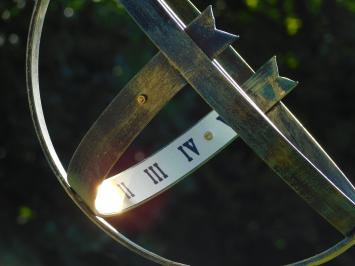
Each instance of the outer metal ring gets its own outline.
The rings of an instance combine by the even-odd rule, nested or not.
[[[40,43],[43,25],[46,13],[50,0],[37,0],[34,9],[30,25],[27,47],[26,70],[28,95],[30,108],[37,135],[45,155],[50,165],[58,180],[64,189],[80,209],[84,212],[87,217],[113,239],[130,250],[147,259],[162,265],[186,265],[169,260],[147,250],[141,247],[127,238],[114,228],[105,220],[95,215],[83,202],[80,198],[71,188],[67,181],[67,174],[54,148],[48,131],[43,112],[40,94],[38,64],[39,66],[39,53]],[[329,249],[310,258],[291,264],[289,265],[319,265],[327,262],[338,256],[346,251],[355,244],[355,233],[349,236]]]

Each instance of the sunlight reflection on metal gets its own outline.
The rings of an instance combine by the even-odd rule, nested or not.
[[[122,190],[118,188],[118,186],[113,183],[114,182],[104,181],[98,188],[95,203],[95,207],[98,213],[102,214],[103,215],[109,215],[114,213],[118,213],[122,212],[125,195]]]
[[[117,233],[119,232],[115,229],[117,228],[115,228],[103,218],[99,216],[96,216],[96,218],[101,224],[105,226],[111,231],[115,233]]]
[[[27,48],[27,61],[26,65],[27,75],[27,83],[30,106],[35,127],[41,144],[48,161],[64,189],[73,200],[88,217],[107,234],[111,236],[114,240],[142,256],[148,259],[163,265],[182,265],[159,256],[141,247],[129,240],[103,218],[98,217],[96,212],[90,206],[84,203],[83,197],[74,188],[70,186],[67,180],[67,174],[62,165],[58,157],[50,138],[47,128],[43,113],[39,87],[38,73],[39,53],[40,41],[43,23],[48,5],[50,0],[36,0],[35,7],[31,23]],[[312,191],[317,194],[324,184],[337,194],[330,194],[338,199],[346,199],[349,195],[353,195],[354,188],[344,175],[319,145],[309,134],[291,113],[280,102],[274,109],[273,115],[277,115],[282,118],[276,123],[281,123],[279,127],[288,129],[293,133],[288,136],[304,148],[304,152],[314,160],[323,166],[327,174],[322,180],[326,180],[328,182],[323,182]],[[155,27],[150,26],[145,28],[146,31],[156,37],[169,52],[171,47],[169,41],[171,37],[168,33],[160,35],[166,27],[171,26],[171,33],[178,32],[182,39],[177,39],[176,45],[180,44],[184,39],[186,44],[190,44],[191,49],[204,60],[206,66],[210,65],[209,58],[215,58],[211,56],[207,58],[203,51],[191,41],[189,35],[183,34],[176,29],[178,28],[182,30],[186,25],[175,12],[174,6],[180,10],[185,10],[178,15],[184,15],[186,21],[189,22],[200,13],[189,0],[184,1],[170,0],[148,0],[144,1],[132,0],[120,0],[127,7],[131,8],[137,4],[135,12],[138,18],[143,20],[141,26],[146,26],[150,16],[147,16],[143,19],[140,11],[145,11],[140,5],[153,8],[158,8],[154,1],[157,1],[163,8],[165,12],[160,12],[162,16],[157,22],[160,25],[164,25],[161,32],[155,30]],[[96,192],[97,196],[95,203],[97,211],[107,215],[112,212],[122,212],[122,207],[125,200],[133,198],[138,194],[136,190],[131,187],[132,183],[129,182],[130,190],[123,182],[117,183],[112,183],[108,181],[104,181],[101,185],[97,187],[100,182],[95,183],[92,190]],[[340,229],[344,228],[345,239],[329,249],[315,256],[291,265],[318,265],[326,262],[334,258],[344,252],[353,245],[355,237],[351,218],[354,214],[352,207],[354,207],[343,200],[349,208],[349,212],[351,216],[342,215],[336,222],[340,224]],[[227,52],[232,54],[234,64],[229,64],[226,59],[221,61],[221,65],[217,59],[212,61],[217,70],[222,72],[229,82],[238,88],[238,83],[234,84],[234,79],[232,75],[225,75],[229,73],[244,73],[243,75],[249,76],[255,74],[235,50],[229,47]],[[249,99],[247,94],[238,90],[241,102],[246,108],[242,110],[250,110],[250,106],[257,110],[257,105]],[[175,63],[174,66],[180,65],[187,78],[192,78],[190,65],[186,67],[180,60],[180,53],[179,56],[172,58]],[[220,95],[211,89],[205,96],[215,103],[215,99],[219,99]],[[233,89],[229,83],[223,82],[222,86],[215,86],[223,88],[227,87]],[[226,112],[224,106],[220,110],[229,118],[231,112]],[[261,120],[257,120],[269,127],[275,127],[272,123],[268,125]],[[313,166],[310,161],[304,160],[309,165],[316,169],[316,165]],[[183,55],[185,47],[181,46],[179,50]],[[297,152],[297,148],[292,146],[291,144],[284,149],[287,151],[289,147],[293,147]],[[302,184],[309,184],[311,180],[307,179]],[[279,165],[283,166],[285,160],[281,160]],[[255,113],[248,111],[250,118]],[[315,207],[319,207],[322,201],[319,201]],[[136,203],[138,198],[136,198],[130,202]],[[191,82],[197,82],[200,80],[196,78]],[[261,144],[268,143],[268,138]],[[280,157],[277,151],[273,150],[275,154]],[[263,117],[265,121],[269,121],[267,117]],[[284,174],[290,172],[287,168]],[[337,191],[339,185],[342,191]],[[354,198],[349,196],[349,202]],[[344,220],[349,222],[344,226]],[[214,100],[209,97],[215,95]],[[278,159],[278,157],[269,157],[273,159]],[[24,209],[24,216],[28,215]],[[151,1],[151,6],[146,4]],[[171,24],[162,19],[167,19]],[[206,92],[205,87],[201,92]],[[267,155],[272,154],[267,150]],[[96,3],[100,0],[92,0]],[[166,16],[165,11],[171,17]],[[295,160],[296,166],[299,160]],[[345,190],[347,195],[341,192]],[[293,176],[290,181],[294,182]],[[17,42],[15,37],[13,43]],[[228,64],[223,64],[223,61],[227,62]],[[277,127],[273,129],[278,132]],[[273,167],[274,162],[270,161]],[[330,207],[325,210],[332,210]],[[215,71],[211,71],[211,76]],[[148,108],[144,110],[146,114]],[[265,116],[261,112],[260,116]],[[270,136],[274,136],[271,131]],[[253,142],[253,137],[249,139]],[[246,114],[240,114],[241,117]],[[105,175],[99,175],[100,178]],[[237,71],[233,71],[236,67]],[[158,105],[158,101],[154,104]],[[265,129],[262,133],[266,133]],[[191,53],[191,56],[196,54]],[[259,126],[260,123],[255,123]],[[161,170],[158,165],[158,170]],[[336,204],[335,207],[341,204]],[[278,142],[282,144],[285,142]]]

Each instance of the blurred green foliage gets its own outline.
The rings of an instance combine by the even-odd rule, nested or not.
[[[198,171],[158,198],[133,211],[111,220],[122,231],[143,246],[168,257],[194,265],[278,265],[304,258],[322,250],[342,238],[301,200],[239,140]],[[86,219],[61,189],[43,156],[34,132],[28,108],[25,84],[25,57],[26,39],[33,3],[25,0],[1,0],[0,5],[0,93],[2,118],[0,145],[0,222],[0,266],[85,265],[153,265],[113,242]],[[242,36],[235,46],[251,65],[257,68],[276,53],[282,75],[300,81],[300,86],[286,99],[286,103],[354,181],[355,135],[355,89],[355,0],[195,0],[196,6],[203,10],[209,4],[213,5],[219,28]],[[53,141],[65,165],[84,134],[103,109],[133,75],[156,53],[156,49],[133,22],[119,3],[113,0],[57,0],[51,2],[45,25],[41,54],[40,74],[45,113]],[[168,104],[138,139],[117,166],[115,172],[125,168],[164,145],[197,121],[209,109],[191,88],[186,88]],[[336,260],[330,265],[353,265],[355,257],[353,249]]]

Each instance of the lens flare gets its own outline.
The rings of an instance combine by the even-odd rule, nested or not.
[[[122,212],[125,196],[122,190],[117,187],[114,183],[105,181],[98,187],[95,203],[95,207],[99,214],[106,215],[114,214]]]

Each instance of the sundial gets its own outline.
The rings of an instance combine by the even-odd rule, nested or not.
[[[318,265],[326,262],[346,251],[355,243],[355,188],[323,149],[281,101],[298,83],[279,75],[276,58],[271,58],[255,72],[231,45],[238,36],[217,29],[212,8],[208,7],[201,13],[189,0],[120,0],[124,7],[159,50],[158,54],[134,76],[105,109],[83,138],[71,159],[68,169],[64,169],[52,144],[45,121],[40,98],[38,65],[41,34],[49,0],[36,0],[30,29],[27,53],[27,81],[30,105],[36,130],[45,154],[57,178],[71,198],[92,221],[115,240],[143,257],[163,265],[181,265],[146,250],[128,239],[106,221],[105,217],[119,215],[142,204],[168,189],[197,169],[236,138],[241,139],[288,185],[343,236],[343,240],[327,250],[310,258],[294,263],[294,265]],[[110,171],[134,140],[166,103],[188,84],[214,109],[190,129],[158,152],[136,165],[114,176],[109,176]]]

